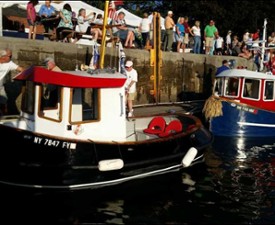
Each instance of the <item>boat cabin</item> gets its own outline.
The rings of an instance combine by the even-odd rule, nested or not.
[[[223,72],[216,76],[213,90],[215,95],[225,99],[229,99],[241,102],[246,104],[253,105],[260,107],[267,110],[275,110],[275,106],[274,102],[275,98],[275,86],[274,88],[275,80],[275,76],[271,74],[267,74],[253,71],[249,71],[244,69],[230,69]]]
[[[32,67],[14,78],[23,82],[21,111],[19,128],[28,130],[39,133],[70,138],[86,139],[91,138],[98,141],[110,138],[110,140],[120,140],[126,137],[125,91],[124,86],[126,79],[124,75],[116,72],[108,73],[90,74],[84,71],[56,72],[50,71],[40,67]]]

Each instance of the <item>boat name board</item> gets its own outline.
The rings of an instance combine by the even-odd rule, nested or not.
[[[36,144],[48,146],[53,147],[60,147],[64,149],[76,149],[76,143],[61,141],[47,138],[35,137],[34,138],[34,143]]]
[[[242,106],[234,104],[231,104],[231,106],[235,107],[239,110],[245,111],[250,113],[257,114],[258,112],[258,110],[256,109],[251,108],[246,106]]]

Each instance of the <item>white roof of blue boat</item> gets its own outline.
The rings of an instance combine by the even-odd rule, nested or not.
[[[266,73],[254,71],[252,71],[244,69],[230,69],[222,72],[216,76],[217,78],[222,77],[243,77],[247,78],[262,79],[269,79],[275,80],[275,75],[274,75],[271,73]]]

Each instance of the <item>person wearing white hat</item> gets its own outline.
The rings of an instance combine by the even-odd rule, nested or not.
[[[131,60],[127,60],[125,64],[125,68],[127,77],[127,79],[125,83],[126,99],[126,103],[128,111],[128,117],[132,117],[133,115],[133,100],[135,100],[136,88],[136,84],[138,80],[138,75],[137,71],[133,68],[133,63]]]
[[[172,17],[173,16],[173,12],[172,11],[168,11],[167,15],[165,19],[165,38],[164,45],[164,49],[165,51],[167,46],[167,51],[172,51],[172,47],[174,36],[173,38],[174,33],[174,29],[173,31],[175,25],[174,21]]]

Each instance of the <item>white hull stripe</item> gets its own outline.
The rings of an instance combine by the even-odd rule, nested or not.
[[[275,129],[275,124],[264,124],[254,123],[242,122],[238,122],[239,125],[244,126],[249,126],[264,127],[274,127]]]
[[[49,189],[69,189],[74,190],[72,189],[77,189],[94,188],[107,186],[109,185],[121,183],[126,181],[145,177],[150,176],[161,174],[167,172],[171,172],[183,168],[183,164],[178,164],[173,166],[162,169],[149,172],[124,178],[117,179],[109,181],[98,182],[92,183],[73,185],[56,186],[46,185],[37,185],[19,184],[10,182],[0,181],[0,183],[6,184],[8,185],[25,187],[32,188],[37,188],[44,189],[42,188]],[[193,160],[193,162],[198,160],[203,157],[202,155]],[[191,166],[197,163],[196,162],[190,165]]]

